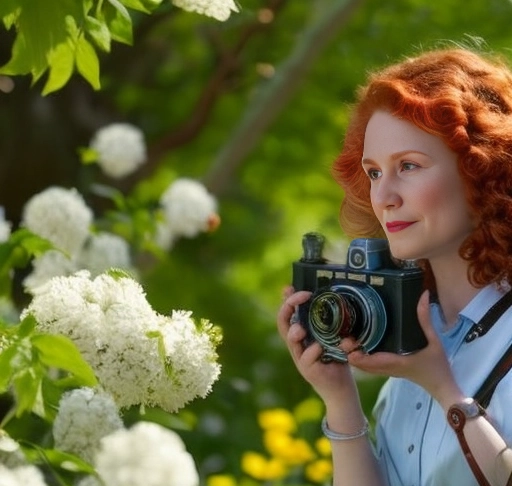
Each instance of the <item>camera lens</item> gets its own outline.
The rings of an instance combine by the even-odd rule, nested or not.
[[[315,331],[320,334],[325,342],[335,343],[338,342],[340,337],[345,337],[349,335],[354,321],[353,307],[348,305],[348,301],[339,294],[335,292],[324,292],[316,297],[313,301],[310,308],[310,321]]]
[[[354,337],[367,353],[375,348],[383,337],[386,327],[386,315],[384,305],[378,293],[371,287],[365,284],[352,284],[348,285],[336,285],[326,290],[322,290],[313,296],[309,310],[309,322],[311,334],[324,348],[324,354],[333,359],[346,362],[346,355],[337,347],[342,338],[349,336]]]

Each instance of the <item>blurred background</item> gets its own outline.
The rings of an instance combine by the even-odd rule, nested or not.
[[[186,408],[197,417],[197,428],[183,435],[202,472],[238,471],[241,450],[262,449],[256,415],[261,409],[276,407],[292,408],[313,394],[295,370],[274,328],[283,288],[290,283],[292,261],[300,257],[302,233],[313,230],[323,232],[339,253],[347,243],[336,221],[343,194],[330,177],[330,165],[342,146],[349,108],[356,88],[370,70],[430,48],[459,43],[501,53],[512,61],[512,3],[508,0],[387,0],[239,0],[240,11],[224,23],[164,5],[151,15],[134,15],[134,46],[114,45],[111,53],[101,58],[101,90],[95,91],[77,75],[62,89],[43,98],[39,84],[32,86],[29,78],[16,78],[13,90],[0,93],[0,203],[8,220],[18,224],[25,201],[51,184],[78,188],[97,213],[104,211],[108,202],[87,191],[92,182],[107,182],[95,166],[82,166],[77,149],[87,145],[96,130],[112,122],[129,122],[144,131],[149,149],[149,162],[133,176],[109,183],[128,195],[142,186],[158,188],[177,176],[201,179],[218,200],[222,222],[217,232],[179,241],[162,261],[139,260],[140,279],[154,308],[163,313],[184,308],[223,327],[224,341],[219,350],[223,373],[210,396]],[[365,408],[369,414],[382,380],[364,378],[359,382]],[[9,60],[12,32],[0,31],[0,66]]]

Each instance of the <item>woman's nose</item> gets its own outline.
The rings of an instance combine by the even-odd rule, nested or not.
[[[397,181],[391,176],[382,175],[376,184],[372,188],[371,194],[373,206],[377,207],[382,210],[384,209],[395,208],[401,206],[402,202]]]

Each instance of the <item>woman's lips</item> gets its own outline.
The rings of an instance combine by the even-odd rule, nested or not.
[[[392,221],[394,222],[390,222],[386,223],[386,227],[389,232],[398,232],[407,228],[413,224],[415,223],[413,222],[401,221]]]

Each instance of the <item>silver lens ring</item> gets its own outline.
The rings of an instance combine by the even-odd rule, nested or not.
[[[334,360],[343,363],[347,362],[347,356],[345,352],[338,347],[341,340],[340,334],[346,320],[352,318],[349,307],[339,294],[329,291],[321,291],[318,295],[314,297],[310,305],[308,318],[311,335],[323,348],[321,360],[327,362]],[[325,315],[326,311],[328,315]]]
[[[383,337],[387,326],[387,318],[384,305],[380,296],[374,288],[366,284],[360,285],[346,285],[342,284],[331,287],[331,291],[344,295],[352,296],[352,301],[357,302],[361,309],[361,314],[363,318],[361,336],[354,336],[366,352],[370,352],[379,344]]]
[[[340,333],[343,323],[347,317],[345,310],[346,306],[338,292],[326,291],[316,296],[311,303],[309,311],[309,318],[311,333],[315,340],[325,347],[337,346],[341,340]]]

